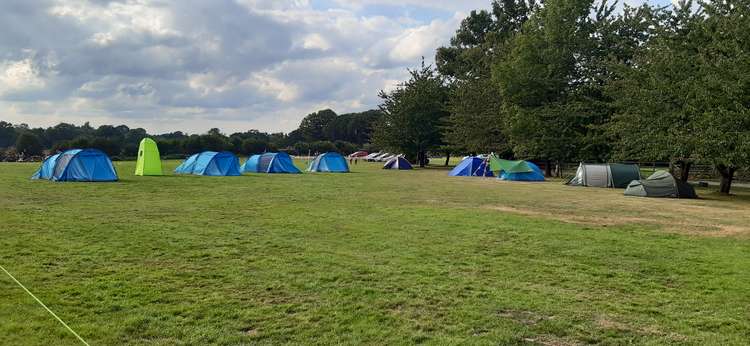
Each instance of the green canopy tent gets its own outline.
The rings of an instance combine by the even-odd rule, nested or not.
[[[503,171],[509,173],[525,173],[532,172],[533,170],[526,161],[518,160],[520,161],[507,160],[501,159],[493,155],[490,158],[490,169],[494,172]]]
[[[140,143],[138,152],[138,156],[136,166],[135,175],[142,176],[159,176],[163,175],[161,162],[158,147],[155,141],[149,138],[144,138]]]
[[[697,198],[695,191],[691,185],[676,179],[668,172],[664,171],[657,171],[646,179],[640,180],[635,180],[630,183],[624,193],[626,196],[649,197],[691,198]]]
[[[497,158],[494,154],[490,156],[490,170],[498,173],[497,175],[499,179],[513,181],[545,181],[544,176],[541,170],[537,166],[530,162],[521,160],[516,161]]]

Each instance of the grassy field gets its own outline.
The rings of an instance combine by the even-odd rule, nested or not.
[[[745,345],[750,343],[750,194],[737,188],[735,197],[723,197],[701,189],[702,200],[626,199],[620,190],[565,187],[560,182],[515,183],[479,178],[449,178],[444,170],[382,171],[377,164],[358,164],[351,174],[253,175],[220,178],[188,176],[134,177],[132,162],[118,162],[119,183],[56,183],[28,180],[37,164],[0,164],[0,262],[92,345],[257,344],[542,344],[546,345],[605,344],[644,344]],[[76,345],[76,340],[6,276],[0,275],[0,345]]]

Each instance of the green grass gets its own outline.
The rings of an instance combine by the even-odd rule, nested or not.
[[[37,164],[0,164],[0,262],[93,345],[256,344],[550,344],[749,344],[750,327],[750,198],[745,190],[732,197],[721,197],[702,190],[703,199],[691,201],[626,198],[617,190],[566,187],[558,183],[513,183],[481,178],[448,178],[445,170],[383,171],[376,164],[358,164],[352,174],[254,175],[227,178],[186,176],[133,177],[134,162],[119,162],[120,183],[57,183],[28,180]],[[76,340],[6,276],[0,277],[0,345],[76,345]],[[172,170],[178,162],[167,162],[167,169]]]

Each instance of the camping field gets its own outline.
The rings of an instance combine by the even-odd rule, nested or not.
[[[502,182],[495,179],[447,177],[447,170],[382,171],[380,165],[359,163],[350,174],[248,175],[241,177],[133,177],[134,162],[117,162],[119,183],[57,183],[28,180],[39,164],[0,164],[0,263],[92,345],[319,344],[539,344],[543,345],[610,344],[643,344],[746,345],[750,340],[750,192],[737,188],[731,198],[698,189],[701,200],[623,198],[621,190],[567,187],[556,181],[541,183]],[[0,345],[75,345],[80,343],[6,275],[0,272]],[[178,163],[170,160],[165,167],[170,172]]]

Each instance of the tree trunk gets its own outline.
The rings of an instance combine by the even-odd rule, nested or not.
[[[449,166],[450,159],[450,155],[451,155],[450,151],[447,151],[446,154],[445,166]]]
[[[717,165],[717,169],[721,175],[720,192],[723,194],[729,194],[733,180],[734,174],[737,168],[733,167],[728,167],[722,164],[723,165]]]
[[[555,170],[555,176],[559,178],[562,178],[563,174],[562,169],[562,164],[560,160],[556,161]]]
[[[423,168],[426,166],[425,159],[426,153],[423,151],[419,151],[418,156],[419,165],[422,169]]]
[[[548,177],[552,177],[552,168],[551,159],[550,161],[549,159],[545,161],[545,176]]]
[[[690,170],[692,165],[692,162],[686,161],[678,161],[678,164],[680,168],[680,180],[683,182],[688,182]]]

